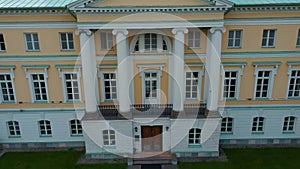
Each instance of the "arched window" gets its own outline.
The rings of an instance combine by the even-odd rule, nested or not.
[[[39,122],[40,136],[51,136],[52,134],[51,125],[50,121],[46,120],[40,120]]]
[[[20,130],[19,123],[18,121],[9,121],[8,120],[7,125],[9,136],[20,136],[21,134]]]
[[[296,119],[296,117],[292,116],[288,116],[284,118],[283,131],[284,132],[290,132],[294,131]]]
[[[70,123],[70,128],[71,134],[72,136],[81,135],[82,135],[82,127],[81,122],[77,119],[72,119],[74,120],[70,120],[69,125]]]
[[[232,132],[233,130],[233,118],[229,117],[226,117],[222,119],[221,128],[221,132],[225,132],[224,133],[228,132]]]
[[[201,143],[200,141],[201,139],[201,129],[197,128],[193,128],[189,130],[189,144],[195,144],[197,145]]]
[[[115,135],[115,131],[113,130],[103,130],[103,144],[109,146],[114,146],[116,144]]]
[[[264,122],[265,118],[263,117],[254,117],[253,119],[252,128],[252,132],[263,132],[264,128]]]
[[[142,33],[144,34],[139,34],[135,36],[132,40],[130,47],[130,49],[131,53],[135,53],[137,52],[141,53],[154,52],[163,52],[170,51],[171,45],[169,38],[165,35],[164,35],[157,33]]]

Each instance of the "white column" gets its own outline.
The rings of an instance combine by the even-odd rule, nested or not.
[[[185,28],[176,28],[171,31],[174,35],[173,60],[173,64],[174,70],[172,75],[174,79],[173,83],[173,110],[176,111],[183,111],[184,107],[184,97],[185,99],[184,93],[185,95],[184,78],[184,38],[185,34],[189,31]]]
[[[206,65],[207,72],[209,81],[207,105],[207,109],[211,111],[217,111],[218,109],[219,96],[220,82],[220,76],[221,56],[221,52],[222,36],[222,32],[225,32],[225,29],[221,27],[222,28],[212,28],[208,30],[207,48]]]
[[[86,112],[88,113],[92,113],[97,111],[97,104],[100,100],[97,100],[98,90],[98,80],[97,71],[96,58],[95,47],[94,36],[90,30],[77,30],[76,34],[80,35],[81,56],[82,68],[83,76],[84,91]]]
[[[116,35],[117,47],[117,58],[118,62],[117,77],[118,77],[117,81],[118,87],[117,92],[119,104],[119,109],[120,113],[126,113],[130,112],[130,100],[129,96],[130,80],[129,73],[130,75],[129,58],[128,60],[129,53],[128,38],[127,40],[128,31],[125,29],[116,29],[112,31],[113,35]]]

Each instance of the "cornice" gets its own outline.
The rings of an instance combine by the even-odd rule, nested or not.
[[[37,14],[35,15],[45,14],[49,15],[49,14],[53,15],[70,14],[68,10],[64,8],[35,8],[37,9],[32,8],[24,9],[26,8],[18,9],[1,9],[0,7],[0,15],[30,15]]]
[[[299,12],[300,8],[300,5],[296,6],[288,5],[270,6],[263,5],[259,6],[237,6],[232,8],[229,13],[235,13],[252,12]]]

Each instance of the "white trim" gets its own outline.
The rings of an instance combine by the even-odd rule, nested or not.
[[[255,79],[254,84],[255,82],[254,89],[253,100],[260,99],[272,99],[273,88],[274,82],[274,76],[276,75],[277,67],[275,68],[258,68],[256,64],[255,69],[255,73],[254,71]],[[269,80],[267,95],[266,97],[258,97],[257,99],[256,94],[257,83],[258,77],[258,72],[261,71],[270,71]]]
[[[81,74],[79,69],[77,72],[60,72],[60,77],[62,80],[62,84],[64,96],[64,100],[65,104],[67,102],[82,102],[81,89],[81,84],[80,82]],[[67,74],[77,74],[77,79],[78,87],[79,97],[78,101],[77,99],[69,100],[68,97],[66,82],[66,78],[65,75]],[[72,90],[73,92],[73,87]]]
[[[262,40],[262,42],[261,47],[264,48],[274,48],[276,47],[276,43],[277,31],[276,29],[263,29]],[[274,31],[274,36],[275,37],[270,37],[270,32],[273,31]],[[273,44],[271,45],[269,45],[269,42],[271,38],[273,38]],[[264,32],[267,31],[267,35],[268,36],[264,37]],[[265,39],[266,40],[266,44],[263,44],[263,40]]]
[[[101,101],[104,102],[110,100],[114,102],[116,102],[118,99],[118,89],[117,84],[118,78],[117,71],[100,71],[100,73],[98,75],[99,79],[100,77],[101,95]],[[105,92],[105,83],[104,74],[107,74],[105,73],[114,74],[115,74],[116,82],[116,98],[114,99],[106,99]]]
[[[17,103],[16,92],[14,82],[14,77],[15,79],[13,69],[11,69],[11,72],[0,72],[0,75],[10,75],[11,80],[10,81],[12,84],[13,93],[14,97],[14,101],[7,101],[10,102]],[[0,85],[0,104],[3,103],[7,102],[5,101],[4,101],[2,92],[2,88]],[[8,82],[6,79],[6,83]]]
[[[227,117],[223,117],[221,121],[221,134],[228,133],[233,133],[234,125],[234,117],[230,116],[225,116]],[[229,118],[232,119],[231,123],[231,127],[230,125],[231,128],[231,131],[228,131],[229,125],[228,126]],[[222,128],[223,120],[226,119],[225,124],[225,131],[222,131]]]
[[[0,23],[0,29],[30,29],[47,28],[77,28],[77,23],[75,22],[28,22],[30,23],[26,22],[17,23],[13,22],[14,23]],[[31,14],[30,16],[32,16]]]
[[[161,79],[160,81],[162,74],[162,70],[141,70],[140,73],[142,85],[142,103],[145,104],[152,104],[150,103],[146,103],[146,101],[145,94],[146,96],[145,89],[145,82],[146,78],[145,77],[145,73],[156,73],[157,75],[156,80],[157,78],[157,103],[154,104],[160,104],[161,102],[161,93],[160,95],[161,91]]]
[[[200,101],[201,99],[202,88],[200,87],[202,87],[202,83],[203,69],[201,70],[185,70],[184,75],[184,100],[187,101]],[[197,93],[197,97],[195,98],[186,98],[186,73],[188,72],[198,72],[198,78]]]
[[[75,49],[75,41],[73,32],[59,32],[60,49],[63,51],[74,51]],[[63,49],[62,40],[62,34],[65,34],[66,36],[66,42],[64,43],[67,43],[67,49]],[[72,37],[73,49],[70,49],[69,42],[70,44],[70,40],[68,36],[70,34],[72,34]]]
[[[227,46],[227,48],[231,49],[234,48],[242,48],[243,30],[241,29],[232,29],[228,31]],[[239,41],[240,39],[240,43],[237,47],[235,43],[238,38],[237,39],[236,34],[239,30],[240,32],[240,36]],[[233,42],[232,46],[229,46],[229,39],[232,39],[233,41]],[[234,37],[230,38],[230,34],[231,30],[233,32],[233,36]]]
[[[41,45],[40,47],[39,37],[37,32],[24,32],[23,34],[24,38],[25,48],[27,49],[24,49],[28,52],[37,52],[41,51]],[[28,43],[27,45],[28,40],[31,40],[32,48],[33,49],[29,49],[28,47]],[[34,41],[34,39],[33,35],[36,35],[37,37],[37,41]],[[30,35],[30,39],[27,39],[26,35]],[[38,44],[38,50],[37,47],[35,44],[37,42]]]
[[[286,92],[286,99],[291,98],[300,98],[300,94],[299,96],[289,96],[289,91],[290,83],[292,75],[292,71],[300,71],[300,68],[291,68],[292,65],[289,65],[288,74],[289,78],[288,79],[288,84]]]
[[[53,134],[51,123],[51,122],[50,120],[42,119],[44,120],[39,120],[38,122],[39,132],[39,136],[42,137],[51,137]],[[45,134],[42,134],[41,131],[42,131],[41,128],[41,123],[39,122],[43,122],[42,125],[44,125],[45,129],[43,130],[45,130]],[[48,121],[49,122],[49,126],[47,126],[46,122]],[[51,134],[48,133],[48,130],[50,130]]]
[[[244,67],[243,69],[243,67],[241,68],[226,68],[222,69],[225,71],[222,74],[222,82],[221,97],[222,100],[231,99],[237,99],[238,101],[240,94],[240,85],[241,77],[243,74]],[[237,79],[236,83],[235,96],[234,98],[226,98],[224,97],[224,93],[225,77],[225,73],[226,71],[235,72],[237,72],[236,81]]]
[[[99,30],[100,38],[100,50],[103,51],[109,51],[114,50],[115,46],[114,48],[114,33],[111,31],[101,30],[100,32]],[[106,47],[105,49],[102,43],[104,36],[101,35],[104,35],[105,33],[105,42]],[[112,43],[110,47],[110,42]],[[110,40],[109,36],[110,37],[112,38]],[[110,33],[110,36],[109,35]]]
[[[44,101],[48,103],[49,103],[50,97],[49,99],[48,89],[47,78],[48,80],[47,68],[44,69],[47,69],[43,72],[27,72],[25,69],[26,75],[26,77],[28,80],[30,91],[32,102],[33,103],[41,101],[43,102]],[[32,75],[36,75],[38,74],[42,74],[44,77],[44,79],[46,91],[47,100],[37,100],[35,99],[35,95],[33,83]]]
[[[266,18],[260,19],[258,18],[254,19],[250,19],[244,18],[242,19],[225,19],[225,26],[250,26],[267,25],[299,25],[300,23],[300,18]]]
[[[187,43],[187,47],[190,49],[201,49],[201,40],[202,34],[201,36],[202,32],[198,29],[190,29],[188,30]],[[199,46],[194,45],[196,44],[196,40],[200,40],[199,41]],[[199,33],[199,37],[200,38],[196,39],[197,37],[196,38],[196,33]],[[191,40],[192,42],[192,46],[189,46],[189,41]],[[192,34],[193,38],[191,39],[189,39],[189,37],[192,32]]]
[[[255,116],[252,118],[251,131],[253,133],[263,133],[265,129],[266,123],[265,125],[266,121],[266,117],[258,115],[259,116]],[[262,120],[263,125],[261,126],[259,125],[260,121],[260,118],[263,118],[263,122]],[[254,127],[253,125],[255,117],[256,119],[257,118],[256,124]],[[262,127],[262,131],[259,131],[259,127]],[[253,131],[253,126],[254,128],[255,126],[255,131]]]

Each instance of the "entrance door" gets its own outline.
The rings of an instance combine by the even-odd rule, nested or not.
[[[162,126],[142,126],[142,146],[142,151],[145,152],[161,152],[162,150]]]
[[[142,97],[146,98],[144,100],[145,104],[159,104],[159,85],[158,73],[156,72],[145,72],[144,85],[144,96]]]

